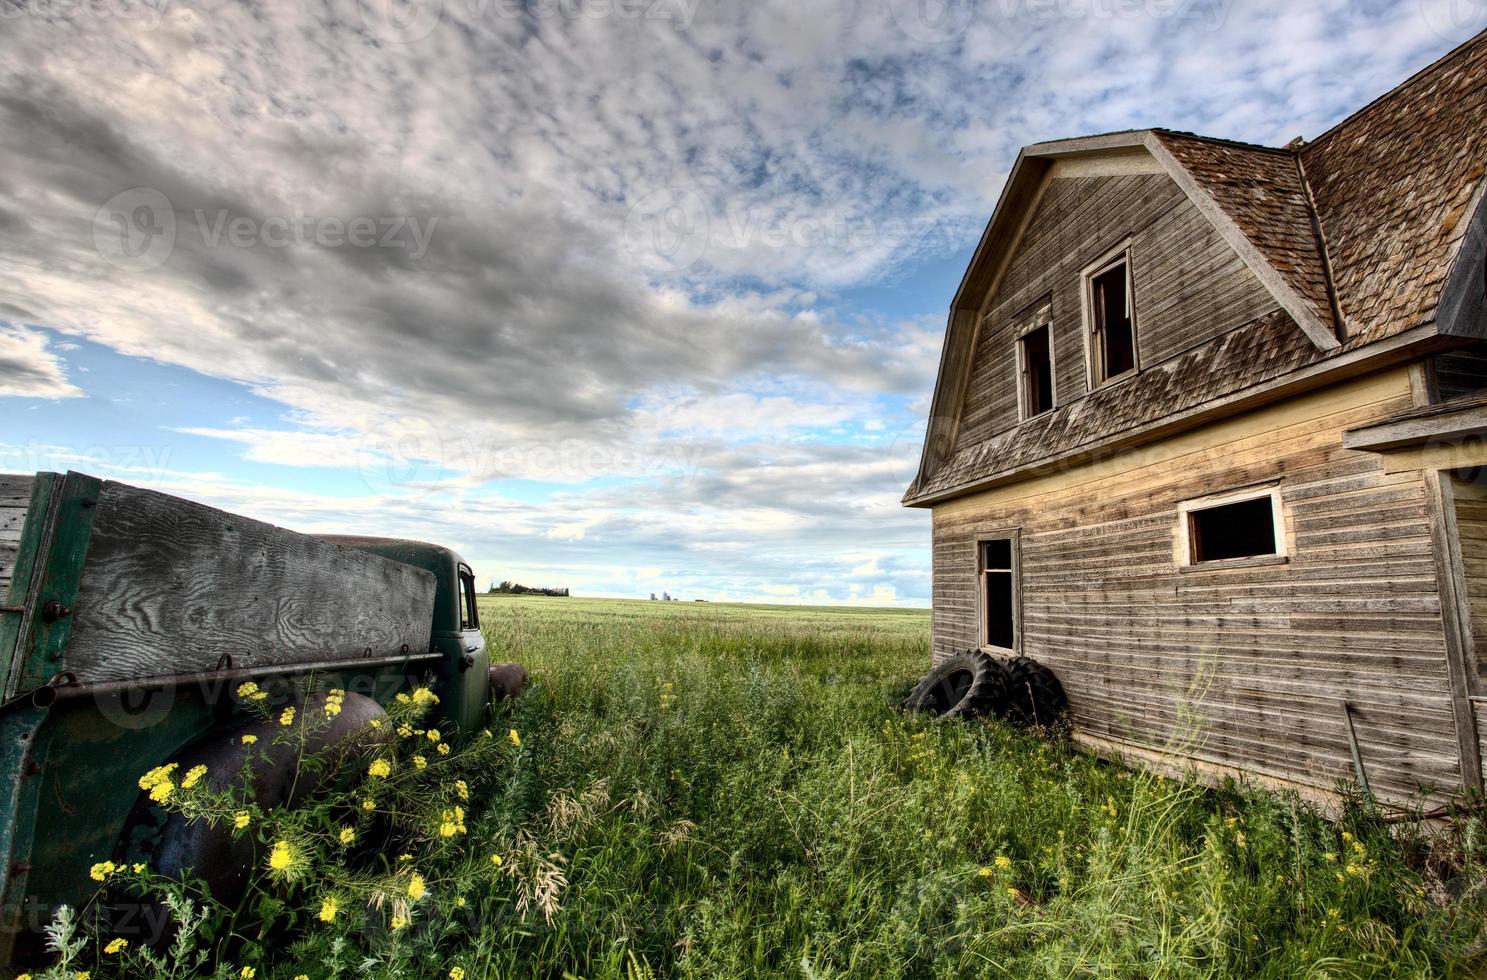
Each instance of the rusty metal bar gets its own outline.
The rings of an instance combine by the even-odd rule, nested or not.
[[[400,654],[390,657],[366,657],[353,660],[323,661],[216,670],[180,675],[170,675],[95,683],[50,683],[31,693],[33,705],[44,708],[62,700],[71,700],[92,696],[110,695],[138,689],[199,684],[276,675],[290,676],[320,671],[336,672],[355,668],[417,663],[441,659],[445,655],[436,651],[417,655]]]

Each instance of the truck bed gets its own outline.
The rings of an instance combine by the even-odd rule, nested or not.
[[[0,604],[7,602],[22,530],[24,526],[35,477],[31,475],[0,474]]]
[[[75,473],[0,478],[0,517],[5,523],[3,559],[7,581],[16,562],[38,570],[25,585],[17,582],[8,604],[24,606],[23,613],[6,613],[14,643],[4,692],[12,697],[61,676],[85,685],[212,671],[230,662],[234,669],[291,669],[422,654],[430,648],[435,579],[428,571],[166,494]],[[46,480],[47,512],[28,516],[37,527],[26,536],[23,554],[15,551],[25,519],[22,486],[33,487]],[[47,603],[65,611],[60,617],[43,615]]]

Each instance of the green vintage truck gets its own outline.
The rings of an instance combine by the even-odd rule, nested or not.
[[[92,891],[88,868],[99,860],[148,859],[156,869],[208,868],[229,886],[243,856],[222,838],[140,820],[139,775],[166,762],[228,755],[250,716],[234,693],[249,678],[290,688],[307,678],[350,691],[344,725],[360,724],[396,693],[431,677],[446,721],[466,730],[483,725],[489,702],[525,680],[514,664],[491,669],[478,620],[473,573],[455,552],[432,544],[383,538],[307,536],[168,495],[72,472],[0,476],[0,901],[0,965],[28,955],[57,905],[84,902]],[[292,772],[264,784],[269,803],[295,785]]]

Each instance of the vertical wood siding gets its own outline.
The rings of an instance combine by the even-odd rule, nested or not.
[[[1460,475],[1452,482],[1456,509],[1456,520],[1466,588],[1470,607],[1470,630],[1474,657],[1467,667],[1475,673],[1476,693],[1487,693],[1487,473],[1476,472]]]
[[[1333,388],[1108,459],[941,505],[934,510],[934,651],[937,658],[976,643],[974,536],[989,528],[1021,528],[1023,652],[1051,666],[1068,690],[1078,736],[1218,767],[1234,767],[1326,793],[1352,772],[1341,704],[1351,701],[1368,775],[1381,795],[1409,798],[1421,783],[1457,786],[1459,764],[1445,668],[1444,641],[1424,484],[1419,470],[1387,475],[1377,456],[1341,449],[1342,430],[1409,406],[1407,378],[1399,371]],[[1274,479],[1280,481],[1289,561],[1218,569],[1180,570],[1174,553],[1178,502]]]
[[[17,556],[17,551],[29,504],[34,478],[29,475],[0,474],[0,601],[8,595]]]
[[[1019,313],[1048,296],[1052,299],[1057,404],[1064,404],[1087,395],[1081,291],[1082,269],[1130,236],[1140,359],[1147,368],[1278,308],[1276,302],[1167,175],[1156,174],[1058,178],[1051,181],[994,296],[990,299],[977,336],[958,445],[974,444],[1018,424],[1013,326]]]

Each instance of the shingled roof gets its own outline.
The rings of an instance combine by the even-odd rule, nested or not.
[[[1033,472],[1041,465],[1151,427],[1164,417],[1201,415],[1202,403],[1236,398],[1244,387],[1272,385],[1284,374],[1433,323],[1466,242],[1487,185],[1487,37],[1485,31],[1310,143],[1276,149],[1164,130],[1131,131],[1030,146],[1020,155],[952,306],[920,472],[904,501],[920,505]],[[1240,329],[1254,337],[1231,337],[1173,363],[1154,366],[1150,383],[1129,383],[1085,398],[971,446],[956,444],[965,373],[971,368],[979,297],[989,294],[1015,241],[1021,213],[1037,200],[1036,188],[1056,159],[1109,152],[1138,152],[1142,147],[1161,164],[1273,294],[1284,313]],[[1263,351],[1262,363],[1224,379],[1210,369]],[[1187,394],[1174,391],[1175,379],[1197,383]]]

